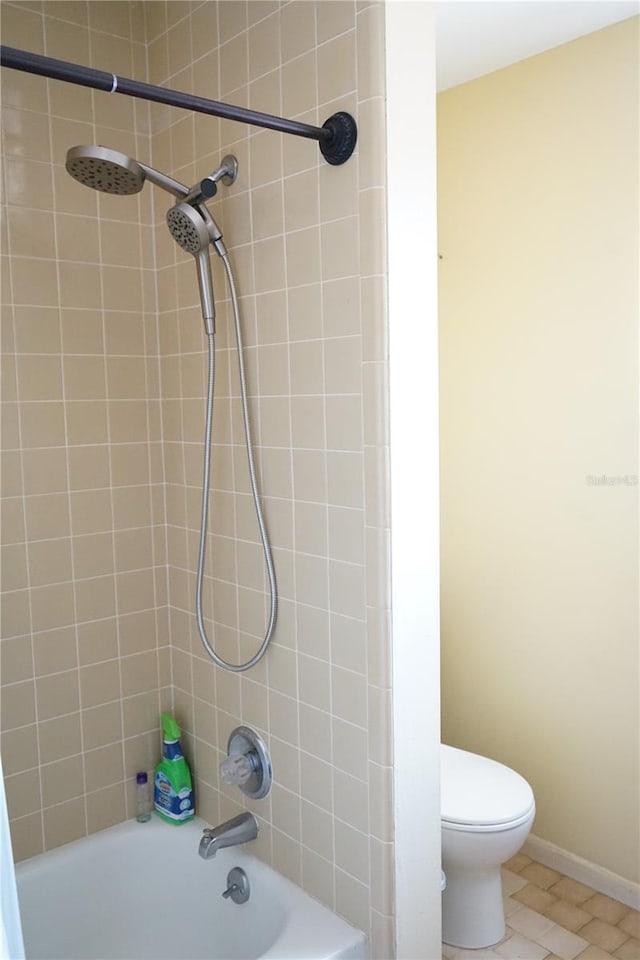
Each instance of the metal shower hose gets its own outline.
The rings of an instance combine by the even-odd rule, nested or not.
[[[270,589],[270,616],[264,639],[257,653],[249,660],[241,664],[233,664],[226,661],[216,653],[207,636],[202,611],[202,594],[206,547],[206,538],[208,519],[208,499],[210,479],[211,449],[215,379],[215,336],[213,332],[207,334],[208,346],[208,382],[206,408],[201,525],[196,588],[196,612],[198,628],[202,642],[210,658],[219,666],[231,672],[244,672],[258,663],[264,656],[274,630],[277,616],[277,587],[271,551],[262,511],[255,470],[248,407],[241,327],[238,301],[234,278],[228,257],[225,252],[221,257],[223,261],[229,286],[233,310],[245,437],[250,481]]]

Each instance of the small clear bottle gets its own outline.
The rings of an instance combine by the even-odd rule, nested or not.
[[[143,771],[136,774],[136,820],[141,823],[148,822],[151,818],[151,800],[150,787],[147,772]]]

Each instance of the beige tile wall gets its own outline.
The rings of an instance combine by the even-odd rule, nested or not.
[[[371,934],[375,956],[392,957],[390,672],[388,653],[388,545],[383,122],[384,118],[383,13],[381,4],[342,2],[157,3],[130,6],[130,34],[109,38],[108,51],[129,49],[130,71],[143,75],[142,55],[146,48],[149,81],[320,125],[337,108],[357,116],[360,140],[355,156],[341,168],[325,164],[315,143],[154,105],[148,114],[137,104],[126,129],[99,130],[97,140],[129,151],[188,184],[213,169],[230,150],[240,159],[239,180],[210,204],[231,253],[241,300],[253,429],[280,594],[279,622],[268,658],[246,675],[231,675],[211,666],[200,645],[192,612],[200,509],[205,349],[193,260],[173,243],[163,222],[169,197],[149,187],[138,201],[93,196],[61,174],[55,184],[84,226],[80,245],[72,223],[65,236],[75,265],[65,273],[53,258],[40,260],[63,295],[64,316],[76,317],[77,354],[53,338],[48,403],[29,397],[48,413],[47,422],[23,412],[25,426],[58,486],[24,496],[19,472],[14,495],[17,564],[25,552],[21,503],[34,501],[44,539],[70,542],[74,565],[81,549],[96,591],[85,597],[76,568],[44,608],[62,631],[66,604],[97,605],[104,615],[90,619],[92,639],[68,638],[69,665],[55,671],[76,690],[80,651],[96,650],[79,697],[85,753],[74,749],[70,778],[86,768],[85,700],[111,730],[127,716],[155,725],[167,662],[152,649],[131,649],[141,632],[130,630],[116,644],[104,623],[113,623],[113,600],[133,554],[151,561],[134,569],[148,573],[168,555],[168,597],[156,577],[154,603],[158,644],[164,644],[163,615],[167,602],[174,704],[195,773],[199,813],[216,822],[250,805],[263,824],[256,850],[277,868]],[[266,624],[268,595],[247,478],[229,302],[220,263],[215,263],[218,380],[205,619],[216,646],[228,659],[248,658],[259,644]],[[269,798],[251,805],[234,789],[220,788],[217,770],[231,728],[243,721],[262,732],[274,757],[275,785]],[[33,690],[33,679],[20,676],[7,689],[16,702],[8,712],[22,737],[37,733],[26,774],[38,781],[42,733],[26,709],[20,681]],[[77,446],[86,471],[108,470],[120,479],[69,490],[71,453]],[[89,20],[73,31],[93,38],[113,32],[107,5],[90,3]],[[101,277],[119,303],[109,306],[120,326],[108,324],[98,286]],[[135,302],[146,318],[140,346],[126,320]],[[134,269],[117,258],[130,254],[132,223],[142,221]],[[84,4],[56,4],[54,23],[87,11]],[[40,625],[11,648],[34,655]],[[29,582],[30,592],[11,584],[13,606],[44,589]],[[68,144],[84,139],[67,120],[58,165]],[[140,572],[127,603],[154,583]],[[102,123],[108,96],[87,95]],[[53,533],[41,499],[57,497]],[[97,204],[101,217],[113,218],[91,242]],[[48,211],[50,231],[61,244],[60,216]],[[112,737],[108,764],[130,742]],[[160,363],[158,376],[153,308],[156,291]],[[16,445],[15,469],[24,470],[24,440]],[[42,81],[26,78],[32,97],[42,97]],[[57,518],[74,503],[72,529]],[[14,19],[42,18],[23,4]],[[29,543],[28,575],[40,568]],[[49,438],[59,430],[61,440],[50,459]],[[12,284],[28,282],[12,262]],[[49,106],[42,100],[29,113],[46,115]],[[127,479],[136,451],[136,482]],[[152,675],[154,689],[137,693]],[[115,559],[100,566],[101,550]],[[86,62],[89,51],[67,56]],[[64,85],[81,102],[86,94]],[[87,105],[83,125],[95,120]],[[76,306],[76,296],[96,299]]]
[[[153,164],[188,183],[217,166],[225,152],[235,152],[241,165],[237,183],[210,203],[232,255],[241,299],[252,410],[267,523],[272,539],[280,596],[279,620],[268,658],[246,675],[230,675],[211,666],[202,650],[191,611],[199,521],[205,354],[193,261],[167,237],[163,208],[156,218],[167,479],[170,607],[175,703],[196,774],[200,812],[215,823],[248,805],[235,788],[220,788],[217,771],[229,733],[240,721],[254,725],[267,739],[274,760],[275,786],[269,799],[250,804],[264,824],[257,848],[282,872],[372,934],[377,956],[392,956],[389,689],[387,650],[386,353],[384,256],[382,9],[370,3],[235,3],[147,6],[150,81],[320,125],[336,109],[349,109],[359,120],[360,144],[352,160],[340,168],[325,164],[315,143],[225,121],[152,108]],[[210,636],[222,654],[236,662],[258,649],[267,621],[268,596],[246,470],[228,296],[219,263],[215,264],[218,366],[212,510],[205,615]]]
[[[63,168],[68,146],[99,141],[143,157],[149,153],[148,107],[86,89],[6,70],[2,78],[2,134],[4,202],[2,208],[2,502],[1,747],[16,855],[20,859],[124,819],[132,814],[132,779],[137,769],[150,768],[156,759],[158,712],[170,700],[162,445],[151,209],[149,199],[100,196],[72,181]],[[139,8],[122,3],[2,3],[2,43],[142,77],[146,75],[146,47],[130,38],[141,25]]]

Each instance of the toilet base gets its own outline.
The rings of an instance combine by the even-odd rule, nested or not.
[[[460,872],[445,863],[446,885],[442,898],[443,920],[443,941],[449,945],[472,949],[476,949],[491,946],[502,940],[505,934],[505,925],[500,867],[474,871],[465,870]]]

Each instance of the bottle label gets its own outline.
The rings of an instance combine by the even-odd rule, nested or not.
[[[176,792],[166,776],[160,771],[156,773],[155,784],[155,808],[166,817],[178,821],[190,819],[194,815],[193,804],[193,793],[188,787],[183,787],[180,791]]]
[[[181,758],[183,755],[179,741],[165,741],[163,743],[163,755],[166,759],[173,760]]]

